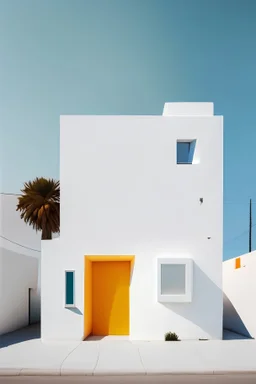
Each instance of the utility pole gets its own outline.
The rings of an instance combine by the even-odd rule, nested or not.
[[[253,251],[252,250],[252,199],[250,199],[249,212],[249,252]]]

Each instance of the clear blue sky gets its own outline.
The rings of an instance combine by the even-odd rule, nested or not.
[[[214,101],[215,113],[224,115],[225,133],[224,238],[224,260],[248,251],[248,201],[251,196],[256,203],[256,97],[256,0],[67,0],[0,0],[0,84],[1,192],[19,192],[23,182],[38,176],[59,178],[59,114],[161,114],[165,101]],[[253,205],[253,213],[256,221],[256,204]],[[253,242],[256,248],[256,232]]]

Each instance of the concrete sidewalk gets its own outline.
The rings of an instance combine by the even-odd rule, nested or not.
[[[232,340],[232,334],[226,334],[226,338],[231,340],[215,341],[147,342],[135,342],[108,337],[101,339],[96,338],[81,342],[55,342],[41,343],[40,336],[37,328],[30,327],[1,337],[0,344],[0,375],[107,375],[140,375],[163,374],[208,374],[256,372],[256,341],[243,339]]]

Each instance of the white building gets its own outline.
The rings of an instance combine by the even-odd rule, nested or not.
[[[132,340],[163,340],[165,332],[175,332],[183,339],[196,339],[200,338],[221,339],[223,307],[222,282],[223,156],[223,116],[213,116],[213,103],[165,103],[163,116],[60,116],[60,127],[61,234],[58,240],[42,241],[42,259],[41,282],[42,286],[41,333],[43,340],[58,339],[82,340],[89,335],[129,335]]]
[[[255,279],[256,271],[256,251],[225,261],[223,264],[223,280],[224,302],[224,316],[223,320],[225,328],[248,337],[256,338],[256,311],[253,301],[256,296],[256,283]]]
[[[38,292],[38,261],[40,260],[41,234],[36,232],[20,218],[20,214],[16,211],[17,201],[17,196],[9,194],[1,194],[0,197],[0,300],[1,304],[0,319],[0,335],[17,329],[39,321],[40,319],[40,298]]]

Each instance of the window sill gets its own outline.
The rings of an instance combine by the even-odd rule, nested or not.
[[[161,295],[161,293],[158,297],[158,302],[163,303],[191,303],[192,301],[192,296],[190,292],[189,293],[178,295]]]
[[[67,304],[66,303],[65,308],[76,308],[76,305],[74,304]]]

